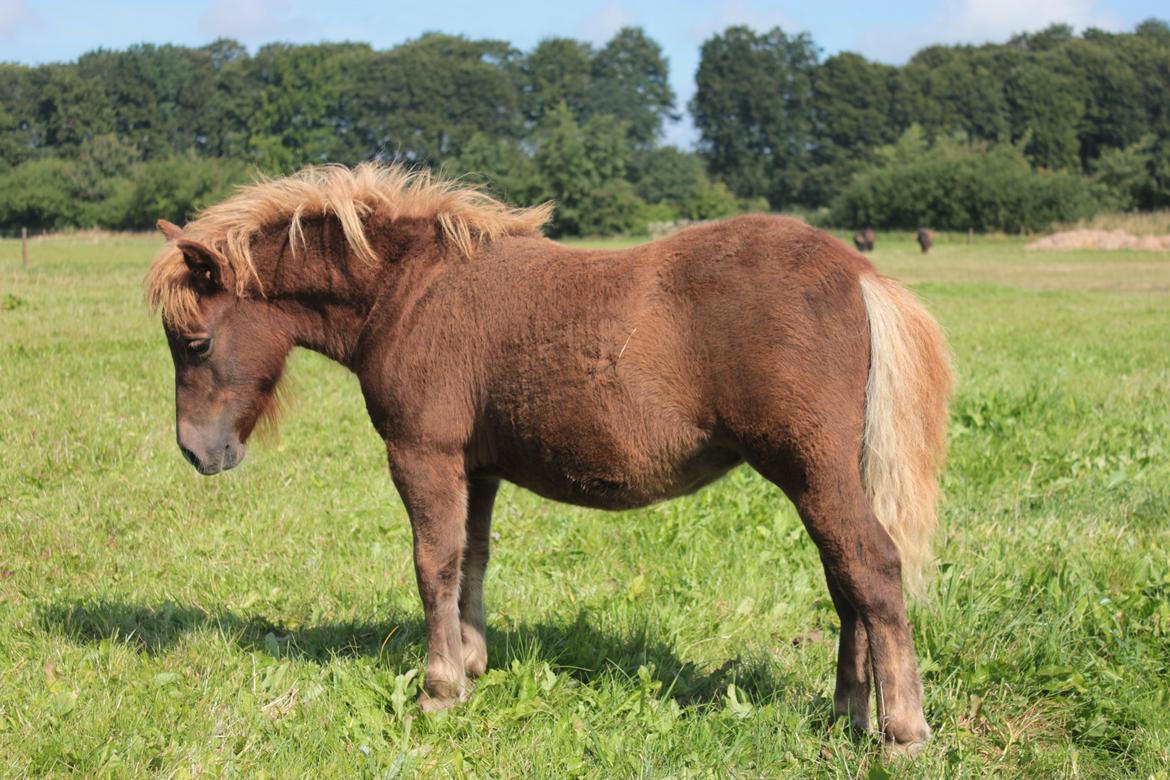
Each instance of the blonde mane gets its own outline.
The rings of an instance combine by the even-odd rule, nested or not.
[[[252,260],[251,243],[261,231],[286,223],[293,255],[305,247],[302,220],[331,215],[339,221],[350,248],[359,259],[373,264],[379,261],[367,238],[365,226],[369,220],[433,219],[439,226],[445,239],[469,258],[481,244],[504,236],[536,234],[552,215],[552,203],[529,208],[513,208],[474,188],[436,177],[426,170],[413,171],[400,164],[363,163],[352,169],[341,165],[312,166],[288,177],[264,180],[242,188],[236,195],[206,209],[183,229],[180,241],[196,242],[220,254],[235,274],[237,296],[264,295],[264,287]],[[172,240],[158,253],[145,282],[150,308],[161,311],[166,320],[179,328],[198,320],[198,300],[178,242]]]

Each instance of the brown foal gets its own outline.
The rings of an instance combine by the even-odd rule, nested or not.
[[[443,708],[463,699],[487,665],[483,597],[493,502],[501,479],[559,501],[608,509],[637,507],[697,490],[745,461],[782,489],[793,501],[819,550],[841,628],[834,709],[862,730],[870,727],[871,683],[876,692],[878,726],[891,747],[909,751],[929,739],[916,660],[903,598],[903,580],[914,586],[930,552],[951,382],[945,342],[937,325],[912,296],[843,243],[796,220],[757,214],[697,227],[623,252],[566,248],[540,235],[550,207],[517,210],[469,189],[395,166],[323,167],[251,186],[183,227],[159,223],[168,240],[147,277],[148,296],[162,314],[175,366],[178,443],[197,470],[208,475],[239,464],[250,432],[271,407],[287,356],[295,345],[323,352],[358,375],[372,422],[385,441],[392,477],[412,520],[417,580],[425,614],[428,648],[423,708]]]

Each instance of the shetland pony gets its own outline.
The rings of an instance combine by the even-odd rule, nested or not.
[[[365,164],[356,168],[319,167],[245,188],[183,227],[159,222],[167,242],[147,274],[148,299],[160,311],[175,368],[178,445],[186,459],[204,475],[232,468],[244,458],[244,442],[271,408],[288,353],[298,345],[325,354],[357,374],[372,423],[385,442],[391,475],[412,521],[414,561],[428,642],[423,709],[445,708],[463,699],[487,666],[483,598],[493,502],[502,479],[558,501],[616,511],[694,492],[744,462],[775,484],[793,501],[819,551],[841,628],[833,709],[862,731],[870,727],[871,683],[876,692],[878,727],[893,750],[913,751],[930,736],[902,587],[918,583],[936,521],[937,477],[943,461],[951,374],[941,329],[913,296],[840,241],[797,220],[755,214],[700,226],[621,252],[559,245],[540,234],[552,206],[514,209],[475,190],[400,167]]]

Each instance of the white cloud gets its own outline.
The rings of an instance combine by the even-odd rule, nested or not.
[[[961,0],[948,4],[946,11],[951,18],[943,34],[958,38],[967,38],[979,41],[1005,39],[1017,33],[1036,31],[1054,23],[1067,23],[1078,29],[1092,26],[1108,28],[1117,26],[1113,20],[1096,11],[1097,0]]]
[[[991,41],[1004,41],[1018,33],[1038,31],[1056,23],[1065,23],[1080,31],[1088,26],[1117,31],[1122,25],[1116,18],[1099,10],[1099,0],[948,0],[939,11],[920,25],[900,30],[869,30],[858,37],[856,48],[866,56],[888,62],[903,62],[919,49],[930,44],[978,44]]]
[[[316,25],[304,17],[293,14],[291,3],[287,0],[212,0],[201,21],[204,31],[212,35],[245,40],[259,40],[268,41],[280,38],[290,38],[304,39],[311,38]]]
[[[23,25],[35,19],[25,0],[0,0],[0,34],[7,35],[12,35]]]
[[[599,45],[606,43],[621,29],[628,26],[636,26],[637,22],[623,7],[616,3],[609,3],[584,19],[578,28],[582,37],[592,43]]]
[[[762,8],[746,0],[722,0],[712,5],[711,13],[692,24],[688,32],[691,38],[697,42],[703,41],[715,34],[723,32],[727,27],[743,25],[762,33],[779,26],[786,34],[793,35],[807,30],[808,26],[797,19],[775,8],[767,7]]]

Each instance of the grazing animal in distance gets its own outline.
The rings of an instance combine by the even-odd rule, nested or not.
[[[923,227],[917,230],[916,239],[921,249],[922,254],[927,254],[933,245],[934,233],[930,229]]]
[[[791,498],[818,550],[841,627],[833,710],[864,731],[871,726],[871,692],[876,691],[877,725],[891,749],[912,752],[930,737],[902,585],[915,586],[930,555],[952,379],[942,330],[912,295],[839,240],[798,220],[756,214],[693,227],[672,236],[623,250],[592,250],[561,245],[540,233],[552,207],[512,208],[476,190],[397,166],[366,164],[353,169],[328,165],[248,187],[182,227],[159,221],[167,240],[146,277],[148,299],[160,312],[175,371],[177,441],[183,456],[203,475],[239,465],[250,433],[271,410],[287,357],[294,346],[319,351],[356,373],[373,426],[385,442],[390,474],[411,520],[415,569],[428,643],[422,708],[438,710],[465,699],[488,663],[483,599],[494,499],[503,479],[554,500],[609,510],[640,507],[697,490],[745,462]]]
[[[871,227],[866,229],[857,231],[853,237],[853,242],[858,251],[864,252],[873,251],[875,244],[875,234]]]

